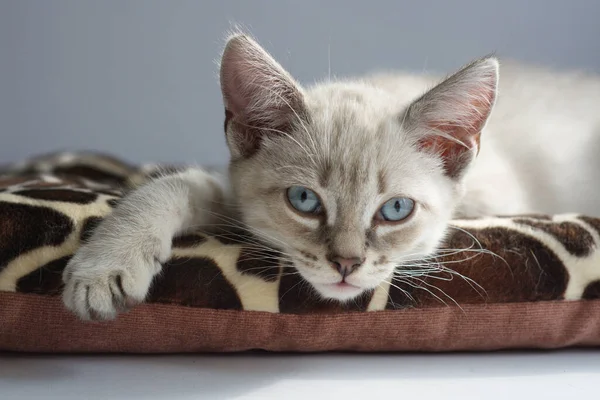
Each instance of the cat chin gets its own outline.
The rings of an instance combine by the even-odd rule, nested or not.
[[[365,289],[360,287],[345,283],[322,284],[318,284],[312,283],[313,286],[320,295],[324,298],[330,300],[336,300],[341,302],[345,302],[354,299],[364,293]]]

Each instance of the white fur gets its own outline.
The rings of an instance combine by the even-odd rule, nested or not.
[[[579,72],[560,72],[508,62],[501,64],[498,99],[481,138],[481,151],[465,180],[466,195],[459,209],[460,214],[470,216],[497,214],[580,212],[595,215],[600,215],[600,111],[600,77]],[[371,77],[372,82],[388,91],[395,93],[403,104],[407,104],[435,82],[439,81],[439,77],[408,74],[388,74]]]
[[[65,288],[62,296],[66,306],[82,318],[107,319],[114,318],[119,310],[128,308],[144,300],[154,277],[162,268],[161,264],[170,257],[172,237],[190,228],[202,227],[209,228],[220,220],[213,213],[218,212],[221,204],[214,202],[224,196],[218,180],[199,169],[190,169],[184,172],[154,180],[151,184],[140,187],[125,198],[112,214],[108,215],[95,231],[89,242],[81,247],[70,261],[64,271]],[[122,290],[118,287],[117,277],[121,278]]]
[[[389,280],[400,262],[430,255],[443,239],[452,215],[476,216],[488,214],[547,213],[577,212],[600,215],[600,164],[597,157],[600,153],[600,78],[574,73],[557,73],[531,67],[503,65],[495,110],[482,132],[480,156],[458,177],[445,176],[439,156],[418,151],[413,144],[421,137],[432,134],[457,141],[444,127],[455,126],[474,132],[483,127],[496,97],[497,63],[492,57],[477,62],[428,92],[441,78],[408,74],[379,75],[360,80],[328,83],[304,90],[252,39],[235,35],[226,46],[221,72],[224,101],[236,124],[227,126],[227,139],[234,161],[230,168],[232,187],[243,223],[257,236],[296,260],[294,265],[323,297],[346,301]],[[160,266],[170,255],[172,236],[193,227],[207,229],[222,221],[223,205],[225,190],[213,177],[200,170],[191,170],[174,176],[160,178],[128,195],[69,263],[65,271],[64,304],[83,318],[113,318],[121,308],[143,301]],[[284,204],[285,188],[294,185],[309,186],[320,196],[327,211],[326,223],[332,244],[320,243],[317,234],[320,222],[297,214]],[[401,224],[374,226],[373,217],[384,200],[405,195],[417,201],[417,208],[411,220]],[[364,257],[366,263],[345,281],[357,287],[336,288],[341,276],[325,261],[329,252]],[[398,248],[362,248],[369,230],[379,238],[398,234]],[[252,124],[263,138],[257,151],[247,158],[248,144],[238,130]],[[301,260],[302,251],[308,250],[320,260],[312,265]],[[386,172],[386,192],[377,189],[379,171]],[[302,231],[298,226],[311,229],[312,239],[289,233]],[[318,173],[329,169],[329,182],[322,187]],[[374,262],[384,253],[390,259],[382,265]],[[124,293],[116,286],[116,276],[120,276]],[[282,125],[291,130],[286,133],[272,127]],[[310,120],[303,120],[299,108]]]

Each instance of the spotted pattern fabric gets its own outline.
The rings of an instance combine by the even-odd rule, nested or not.
[[[259,259],[239,240],[208,236],[199,232],[174,238],[172,258],[164,264],[164,271],[154,282],[147,302],[215,309],[259,311],[287,314],[322,314],[415,308],[454,307],[461,308],[467,305],[572,300],[600,299],[600,218],[570,214],[565,215],[527,215],[453,221],[449,236],[438,256],[427,261],[428,268],[401,268],[397,279],[344,304],[321,300],[294,274],[287,273],[290,267],[277,261],[277,252]],[[38,157],[0,170],[0,291],[57,296],[62,290],[61,274],[70,258],[127,191],[154,176],[180,170],[178,166],[151,165],[135,166],[102,154],[62,153]]]

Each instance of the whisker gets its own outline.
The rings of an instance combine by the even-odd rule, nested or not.
[[[452,224],[448,224],[448,227],[454,229],[455,229],[466,234],[467,235],[477,244],[480,249],[483,249],[483,247],[480,241],[470,232],[464,229]]]
[[[271,241],[280,243],[284,245],[286,244],[284,242],[253,227],[249,227],[241,221],[235,219],[231,217],[206,209],[200,209],[205,212],[229,223],[233,223],[232,227],[240,229],[246,228],[254,234],[260,238],[262,236],[270,240]]]
[[[280,301],[286,295],[293,289],[304,282],[304,280],[300,280],[299,282],[295,284],[291,287],[283,294],[279,297]],[[302,289],[302,286],[299,288]]]
[[[476,292],[483,298],[487,298],[487,291],[478,283],[471,278],[460,273],[459,272],[444,266],[440,263],[429,263],[425,264],[415,264],[400,266],[404,268],[395,270],[395,274],[399,275],[415,277],[420,276],[426,276],[435,279],[449,281],[453,278],[445,278],[439,275],[429,275],[432,273],[443,273],[450,274],[451,276],[456,276],[462,279]]]
[[[442,294],[448,298],[450,300],[464,313],[465,313],[464,309],[462,308],[456,300],[440,288],[427,282],[424,280],[417,278],[413,278],[425,285],[432,288],[437,290]]]
[[[416,304],[416,300],[415,299],[407,290],[403,289],[397,285],[392,282],[391,280],[389,281],[386,280],[385,282],[386,282],[391,286],[397,289],[403,293],[409,300]],[[390,298],[391,301],[391,296],[388,290],[388,295]]]
[[[416,284],[404,279],[399,279],[395,278],[394,280],[404,283],[416,289],[424,290],[430,294],[442,303],[447,306],[449,305],[441,298],[432,292],[428,289],[417,284]]]

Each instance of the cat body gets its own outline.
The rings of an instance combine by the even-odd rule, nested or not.
[[[452,217],[497,214],[579,212],[600,214],[600,191],[593,189],[599,174],[600,118],[594,109],[600,101],[600,80],[596,77],[506,65],[498,85],[498,63],[492,56],[475,61],[448,78],[405,74],[376,75],[364,79],[324,83],[305,90],[249,36],[234,35],[228,42],[221,62],[221,85],[226,111],[225,132],[231,155],[228,184],[201,170],[193,169],[157,179],[131,193],[98,228],[65,268],[64,303],[82,318],[108,319],[145,298],[153,278],[169,256],[172,236],[191,229],[216,230],[241,226],[265,245],[256,251],[273,247],[313,286],[316,295],[345,302],[390,280],[405,265],[426,267],[450,228]]]
[[[577,212],[585,214],[600,215],[600,149],[600,77],[580,72],[562,72],[505,61],[501,65],[497,102],[482,134],[480,153],[465,178],[465,195],[457,211],[458,216],[474,216],[507,214]],[[444,77],[397,73],[376,75],[366,81],[389,91],[405,106]]]

